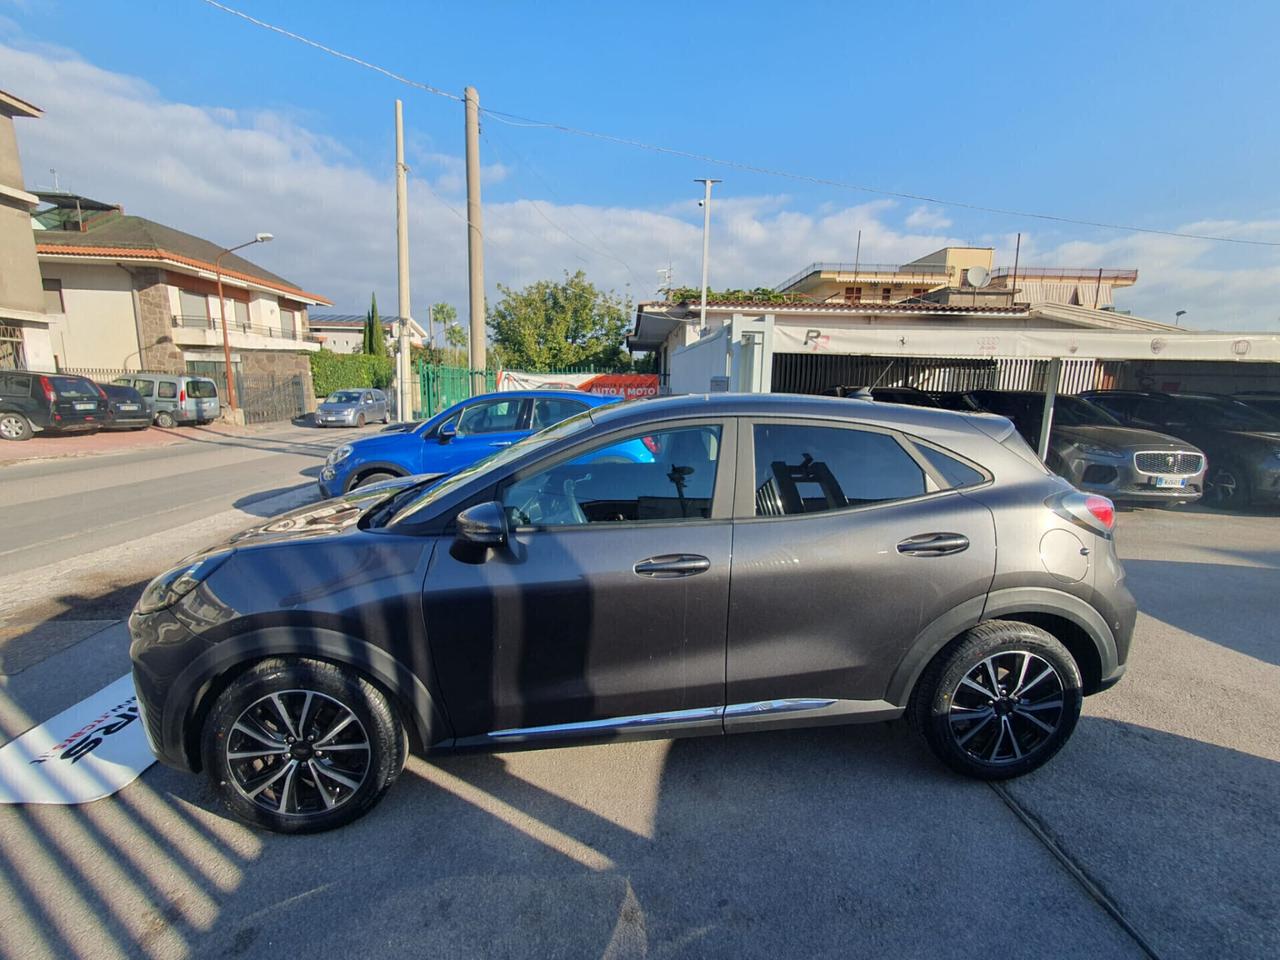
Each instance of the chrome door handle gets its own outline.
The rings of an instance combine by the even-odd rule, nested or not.
[[[898,553],[916,556],[945,556],[964,552],[970,545],[968,538],[960,534],[952,533],[928,533],[914,536],[900,542],[897,546]]]
[[[490,446],[495,447],[508,447],[512,445],[513,441],[494,441],[489,444]]]
[[[669,578],[691,576],[709,570],[711,563],[707,557],[699,555],[680,554],[656,556],[637,562],[634,566],[634,572],[638,575],[655,578]]]

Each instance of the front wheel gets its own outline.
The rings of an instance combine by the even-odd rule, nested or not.
[[[22,441],[30,439],[34,433],[30,423],[25,416],[16,412],[5,412],[0,415],[0,437],[5,440]]]
[[[1068,740],[1076,725],[1082,705],[1082,682],[1077,664],[1060,642],[1041,628],[1013,621],[989,621],[972,628],[941,652],[925,671],[915,689],[909,709],[912,721],[939,759],[958,772],[983,780],[1007,779],[1030,772],[1048,761]]]
[[[155,422],[157,426],[166,429],[173,429],[176,425],[176,420],[170,412],[166,411],[161,411],[155,415]]]
[[[381,471],[379,472],[372,472],[360,478],[358,482],[352,487],[353,490],[379,483],[392,479],[396,479],[396,475],[388,472]]]
[[[1236,509],[1248,506],[1251,498],[1247,475],[1237,465],[1229,463],[1218,467],[1212,467],[1205,481],[1205,499],[1211,506],[1221,509]]]
[[[400,773],[406,760],[405,734],[389,703],[378,689],[354,672],[336,665],[313,660],[275,658],[263,661],[235,679],[218,698],[204,730],[202,759],[214,787],[234,816],[243,821],[281,833],[309,833],[335,828],[359,818],[375,805]]]

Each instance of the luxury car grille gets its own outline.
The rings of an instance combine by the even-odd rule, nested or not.
[[[1150,474],[1191,476],[1199,472],[1204,464],[1202,454],[1178,451],[1145,451],[1134,453],[1135,468],[1140,472]]]

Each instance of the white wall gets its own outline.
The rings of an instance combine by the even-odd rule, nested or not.
[[[709,391],[712,377],[722,377],[726,375],[728,329],[721,328],[692,344],[674,351],[670,357],[670,367],[669,386],[672,393],[705,393]]]
[[[120,267],[103,264],[44,263],[41,270],[43,278],[61,280],[64,314],[48,314],[51,348],[62,367],[117,368],[138,368],[138,343],[130,274]]]

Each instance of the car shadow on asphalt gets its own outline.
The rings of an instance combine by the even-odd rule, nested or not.
[[[303,955],[365,955],[376,939],[379,956],[949,956],[986,955],[993,902],[1036,932],[1015,951],[1019,957],[1121,957],[1141,954],[988,788],[938,768],[903,723],[488,755],[448,755],[414,760],[381,806],[348,828],[302,838],[254,832],[225,820],[206,780],[157,768],[116,798],[79,808],[23,808],[0,818],[0,857],[23,922],[7,931],[54,955],[89,954],[236,956],[267,948]],[[1067,750],[1041,771],[1010,784],[1010,791],[1167,956],[1274,957],[1280,898],[1272,873],[1280,763],[1130,724],[1086,716]]]
[[[278,497],[303,491],[315,491],[317,500],[319,497],[318,490],[313,483],[300,483],[252,493],[239,498],[231,503],[234,508],[253,516],[264,518],[273,518],[282,515],[278,504],[271,503]]]

